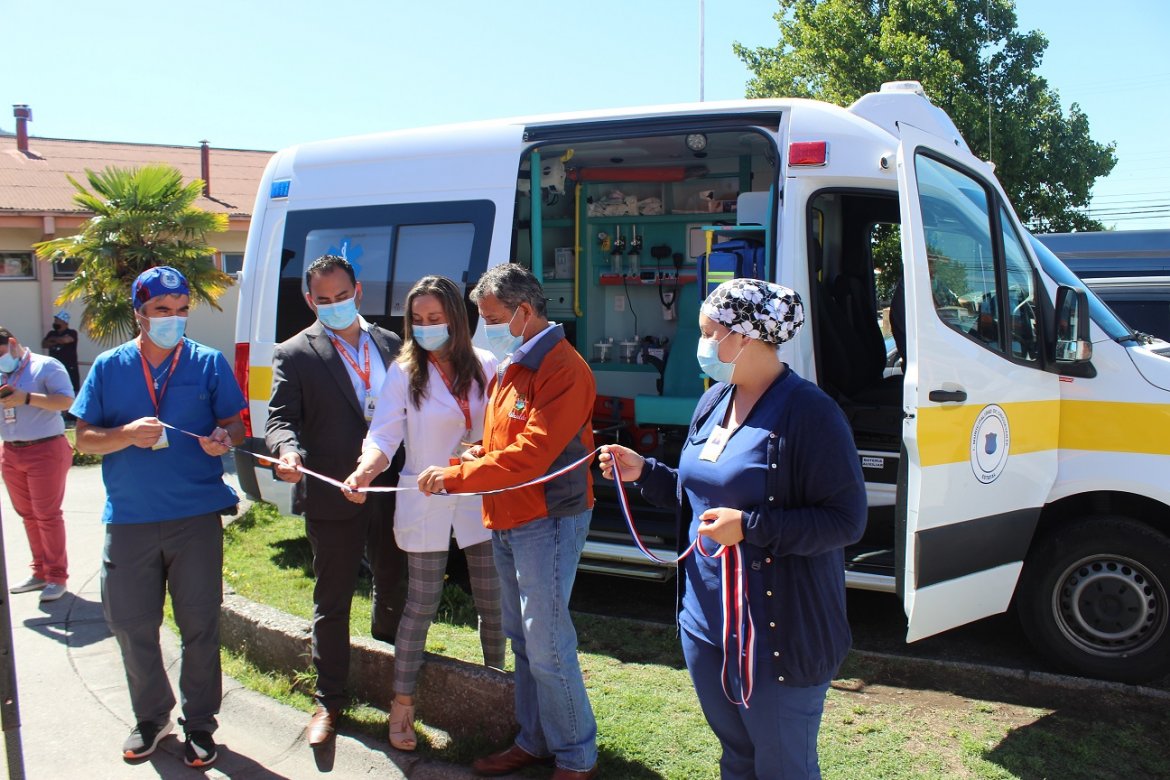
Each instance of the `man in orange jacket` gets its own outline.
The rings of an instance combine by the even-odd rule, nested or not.
[[[493,531],[493,553],[500,578],[504,629],[515,651],[515,707],[520,729],[513,746],[473,762],[476,775],[505,775],[532,764],[555,764],[553,780],[582,780],[597,776],[596,725],[577,658],[577,638],[567,607],[594,505],[589,466],[583,466],[546,483],[483,497],[484,524]],[[547,320],[544,291],[533,275],[516,264],[505,264],[489,270],[470,294],[485,322],[489,345],[500,360],[485,415],[484,442],[470,449],[458,466],[431,466],[419,476],[419,488],[427,493],[478,492],[510,487],[541,477],[587,455],[593,448],[591,420],[596,387],[590,368],[564,336],[563,327]]]

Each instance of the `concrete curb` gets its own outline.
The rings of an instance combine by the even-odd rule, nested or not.
[[[503,743],[512,738],[516,731],[512,676],[505,672],[427,653],[419,679],[417,716],[426,724],[447,732],[455,738],[480,738],[492,743]],[[242,654],[262,669],[287,673],[309,669],[311,665],[311,626],[309,622],[235,594],[225,593],[220,622],[221,645]],[[351,639],[349,689],[351,694],[388,711],[394,694],[392,689],[394,654],[393,646],[364,637]]]

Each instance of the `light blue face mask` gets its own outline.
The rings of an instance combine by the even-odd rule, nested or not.
[[[343,330],[351,326],[358,316],[356,300],[351,298],[334,304],[318,304],[316,309],[317,315],[322,324],[333,330]]]
[[[421,348],[429,352],[435,351],[443,347],[449,340],[449,329],[446,323],[431,325],[412,325],[412,334],[415,341]]]
[[[168,350],[177,345],[184,335],[188,318],[180,316],[170,316],[168,317],[147,318],[149,322],[149,329],[146,334],[152,342],[161,349]]]
[[[11,349],[6,354],[0,357],[0,373],[8,374],[14,372],[19,365],[20,361],[11,354]]]
[[[498,360],[503,360],[523,344],[523,334],[513,335],[510,329],[515,317],[519,310],[517,309],[508,323],[490,324],[485,324],[485,334],[488,341],[489,347]]]
[[[731,362],[724,362],[718,356],[719,347],[724,339],[732,334],[728,333],[722,339],[716,340],[705,338],[699,338],[696,352],[698,362],[702,371],[714,381],[727,383],[731,382],[735,368],[735,361],[742,352],[745,345]]]

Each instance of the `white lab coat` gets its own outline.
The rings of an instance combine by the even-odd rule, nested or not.
[[[363,450],[374,447],[391,459],[401,443],[405,445],[405,464],[399,480],[400,486],[413,487],[419,474],[429,465],[447,465],[466,434],[465,417],[435,366],[428,362],[429,373],[427,395],[416,410],[410,400],[408,378],[396,361],[388,368]],[[397,492],[394,525],[395,537],[400,548],[407,552],[434,552],[447,550],[452,531],[460,548],[489,540],[492,533],[483,526],[481,497],[475,496],[427,496],[416,490]],[[482,440],[486,399],[474,382],[469,394],[472,425],[471,442]],[[489,352],[476,347],[475,352],[484,370],[485,388],[497,369],[497,359]]]

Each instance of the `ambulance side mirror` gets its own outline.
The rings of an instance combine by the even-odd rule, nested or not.
[[[1089,304],[1087,294],[1082,288],[1062,285],[1057,288],[1055,312],[1055,349],[1054,360],[1059,365],[1071,365],[1087,363],[1092,359],[1092,345],[1090,339],[1090,327]]]

